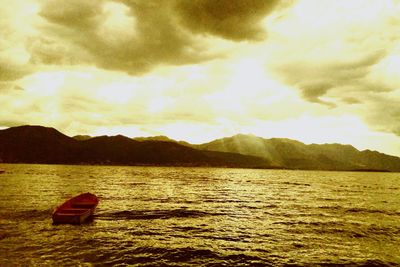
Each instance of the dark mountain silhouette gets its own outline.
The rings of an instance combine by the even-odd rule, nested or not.
[[[193,146],[189,143],[184,141],[177,141],[166,136],[164,136],[160,135],[162,136],[158,136],[142,137],[137,137],[133,138],[134,140],[141,141],[161,141],[172,142],[180,144],[186,146],[192,147]]]
[[[115,136],[86,137],[88,136],[71,138],[54,129],[40,126],[19,126],[0,131],[0,162],[17,163],[82,164],[133,165],[199,166],[262,168],[273,168],[319,170],[348,170],[371,171],[400,171],[400,158],[369,150],[360,151],[350,145],[332,144],[319,145],[315,144],[307,145],[298,141],[282,138],[276,138],[266,139],[250,135],[236,135],[228,138],[224,138],[200,145],[194,145],[184,142],[178,142],[163,136],[132,139],[121,135]]]
[[[79,141],[87,140],[93,138],[92,136],[86,135],[75,135],[77,136],[73,136],[72,138]]]
[[[199,149],[205,150],[237,153],[262,157],[269,160],[273,166],[291,169],[335,170],[361,170],[400,171],[400,158],[369,150],[360,151],[350,145],[334,144],[325,144],[321,145],[315,144],[306,145],[298,141],[282,138],[276,138],[266,139],[250,135],[244,135],[240,134],[227,138],[223,138],[204,144],[193,146]]]
[[[77,141],[63,134],[52,128],[48,128],[40,126],[20,126],[6,129],[0,131],[0,161],[5,162],[48,163],[54,163],[67,162],[72,160],[72,154],[65,152],[77,151]]]
[[[76,140],[65,135],[52,128],[48,128],[40,126],[20,126],[2,130],[0,130],[0,162],[17,163],[84,164],[136,165],[162,165],[185,166],[216,166],[256,168],[268,168],[270,166],[267,160],[259,157],[223,152],[202,151],[173,142],[159,141],[138,141],[120,135],[111,137],[107,136],[94,137],[86,140]]]
[[[178,142],[166,136],[161,135],[159,136],[142,137],[136,137],[131,139],[133,139],[139,141],[163,141],[174,142]]]

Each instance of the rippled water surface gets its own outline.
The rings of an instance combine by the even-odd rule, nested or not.
[[[0,266],[172,266],[307,266],[311,265],[390,266],[400,265],[400,173],[329,172],[201,168],[88,166],[36,165],[21,165],[1,164],[6,173],[0,174]],[[92,192],[101,199],[92,222],[82,225],[52,225],[51,216],[52,210],[66,199],[82,192]]]

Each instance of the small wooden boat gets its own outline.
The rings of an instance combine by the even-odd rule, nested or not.
[[[99,201],[96,195],[89,193],[83,193],[66,201],[60,206],[56,208],[52,215],[53,223],[56,224],[80,224],[87,220],[88,218],[92,216],[97,206]]]

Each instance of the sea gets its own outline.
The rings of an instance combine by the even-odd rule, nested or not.
[[[0,175],[0,266],[344,266],[400,266],[400,173],[311,171],[184,167],[86,166],[23,164],[0,164],[0,168],[7,171]],[[53,210],[67,199],[83,192],[90,192],[97,195],[100,201],[93,218],[83,225],[53,225],[51,217]]]

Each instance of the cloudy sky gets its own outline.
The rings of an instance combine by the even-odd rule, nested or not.
[[[400,156],[400,1],[394,0],[138,0],[0,0],[0,128],[29,124],[53,127],[70,136],[77,134],[143,136],[165,135],[178,140],[200,143],[239,133],[252,134],[263,137],[287,137],[307,143],[349,143],[360,149],[370,149]]]

